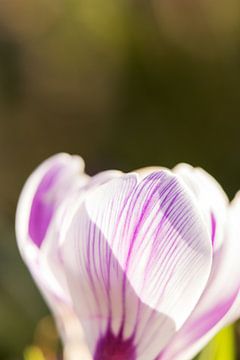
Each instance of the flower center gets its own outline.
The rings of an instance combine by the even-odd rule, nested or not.
[[[133,343],[133,338],[126,339],[122,339],[122,335],[114,335],[109,329],[104,336],[99,339],[96,347],[94,356],[94,360],[136,360],[136,352],[135,347]]]

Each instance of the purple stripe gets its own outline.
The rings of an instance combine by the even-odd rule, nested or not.
[[[211,211],[211,224],[212,234],[211,232],[212,245],[214,246],[215,239],[216,235],[216,219],[213,213]]]
[[[52,189],[57,180],[59,175],[63,168],[63,165],[56,164],[47,172],[41,181],[37,189],[33,199],[31,208],[29,221],[29,225],[28,229],[30,237],[35,244],[40,248],[45,236],[49,225],[55,210],[55,203],[49,197]]]
[[[123,339],[122,335],[114,335],[110,329],[108,329],[104,336],[100,337],[97,343],[94,355],[94,360],[136,360],[136,350],[133,342],[133,338],[131,337],[127,339]]]

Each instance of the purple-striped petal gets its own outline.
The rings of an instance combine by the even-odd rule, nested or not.
[[[182,178],[182,179],[197,199],[198,205],[201,208],[203,216],[207,224],[211,236],[214,249],[216,249],[221,246],[223,239],[225,224],[226,212],[229,202],[225,193],[219,184],[214,178],[201,168],[195,168],[188,164],[183,163],[177,165],[172,171]],[[142,179],[154,171],[165,169],[162,167],[145,167],[147,168],[138,169],[137,172]]]
[[[84,197],[85,193],[91,189],[116,177],[121,175],[121,172],[115,171],[105,171],[91,178],[83,172],[84,166],[83,160],[77,156],[71,156],[67,154],[58,154],[48,159],[39,166],[28,179],[24,187],[19,200],[16,217],[16,233],[19,248],[26,263],[43,296],[54,314],[62,337],[67,348],[72,348],[73,343],[77,343],[82,341],[82,330],[72,308],[72,301],[70,297],[62,263],[62,259],[59,252],[59,236],[61,232],[61,227],[65,217],[69,210],[74,204],[75,198]]]
[[[240,311],[237,311],[237,304],[239,296],[240,284],[240,266],[239,262],[240,244],[239,238],[240,234],[240,228],[239,224],[240,214],[240,197],[234,200],[229,210],[227,220],[228,218],[224,240],[221,247],[214,252],[212,272],[205,290],[198,304],[190,317],[174,338],[168,345],[164,352],[159,356],[159,360],[183,360],[192,359],[223,326],[239,317]]]
[[[65,222],[62,234],[62,254],[71,294],[78,315],[85,329],[94,360],[102,359],[98,352],[108,351],[111,356],[123,356],[125,360],[144,359],[154,359],[175,333],[180,328],[194,308],[205,287],[211,268],[212,250],[211,241],[194,198],[182,181],[167,171],[159,171],[148,176],[139,182],[137,175],[129,174],[110,181],[94,190],[90,191],[88,195],[77,204],[71,216]]]
[[[141,180],[148,176],[154,172],[157,172],[163,170],[169,170],[165,167],[155,166],[147,166],[149,167],[140,168],[134,171],[138,174],[138,175]]]
[[[17,237],[21,247],[22,241],[24,244],[26,240],[31,240],[36,246],[40,248],[48,230],[51,221],[55,212],[59,207],[60,203],[64,200],[71,191],[76,188],[78,182],[85,182],[86,176],[79,176],[83,171],[83,162],[81,158],[76,156],[72,156],[65,154],[59,154],[50,158],[40,165],[29,178],[24,187],[19,200],[16,219],[17,233]]]
[[[64,322],[64,315],[66,311],[61,309],[68,308],[68,312],[72,313],[72,305],[63,269],[61,269],[61,260],[58,256],[58,244],[61,222],[61,218],[64,212],[64,204],[68,201],[68,197],[79,189],[88,181],[88,177],[83,173],[83,162],[80,157],[63,154],[59,154],[50,158],[38,167],[29,178],[26,183],[21,194],[18,204],[16,218],[16,232],[18,244],[22,255],[32,275],[44,297],[59,323]],[[66,332],[60,331],[64,338]]]
[[[192,191],[196,198],[198,203],[198,205],[201,209],[205,220],[209,229],[211,236],[213,245],[215,250],[219,248],[223,242],[225,226],[226,216],[226,212],[229,202],[227,197],[223,190],[216,180],[204,170],[200,168],[195,168],[187,164],[178,164],[173,170],[174,173],[181,177],[186,184]]]

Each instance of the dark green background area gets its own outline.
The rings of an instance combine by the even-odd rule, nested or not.
[[[57,1],[5,0],[0,3],[0,214],[0,359],[20,359],[24,347],[32,342],[34,330],[38,321],[47,311],[19,256],[14,236],[14,216],[18,196],[24,182],[33,169],[43,160],[54,153],[63,151],[82,155],[86,163],[86,171],[90,174],[109,168],[117,168],[126,171],[149,165],[160,165],[171,167],[180,161],[203,167],[217,178],[231,199],[240,186],[240,3],[234,0],[211,1],[169,0],[136,1],[132,0],[90,0],[86,1],[68,0]]]

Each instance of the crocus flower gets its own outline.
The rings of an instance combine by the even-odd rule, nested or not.
[[[107,171],[90,178],[84,173],[82,159],[64,154],[59,154],[46,161],[31,175],[24,188],[19,201],[16,220],[16,230],[19,247],[23,257],[57,321],[65,346],[74,339],[77,344],[82,344],[83,332],[88,345],[89,353],[85,352],[72,358],[100,360],[150,360],[191,359],[216,333],[220,328],[235,320],[239,314],[240,267],[238,258],[240,249],[238,219],[240,212],[240,203],[238,194],[231,205],[220,186],[212,177],[202,170],[182,163],[172,170],[161,168],[147,168],[126,174],[116,171]]]

